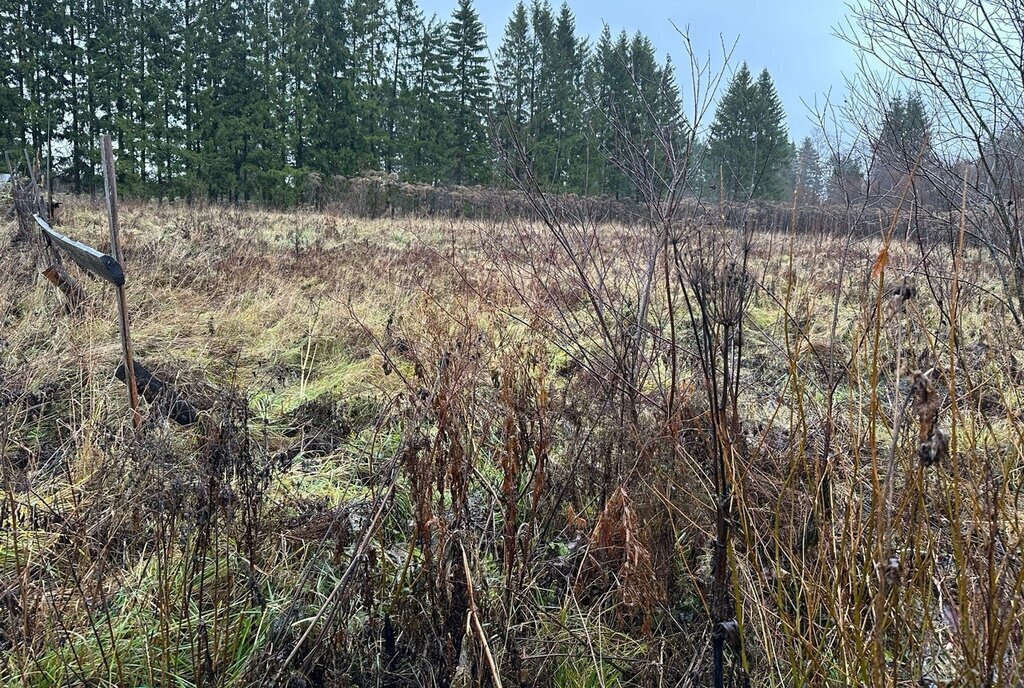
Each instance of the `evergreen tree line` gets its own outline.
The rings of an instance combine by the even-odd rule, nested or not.
[[[410,182],[469,185],[502,183],[504,171],[530,175],[543,189],[620,197],[631,195],[633,186],[613,160],[624,136],[643,144],[657,130],[685,136],[687,126],[671,60],[660,60],[648,37],[604,30],[594,43],[577,33],[573,14],[564,3],[557,11],[545,0],[516,5],[492,61],[483,26],[471,0],[460,0],[448,21],[424,16],[414,0],[50,0],[0,0],[0,141],[8,150],[26,146],[51,163],[56,176],[78,193],[101,187],[98,139],[109,132],[117,142],[120,185],[126,194],[289,203],[298,199],[308,178],[381,171]],[[821,167],[796,164],[816,155],[809,140],[798,150],[788,139],[783,109],[767,70],[754,79],[744,64],[723,93],[713,125],[701,146],[703,191],[733,199],[783,197],[794,187],[798,168],[808,187],[822,186]],[[517,155],[499,156],[494,145]]]

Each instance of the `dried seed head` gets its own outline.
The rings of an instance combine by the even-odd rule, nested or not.
[[[888,293],[889,301],[889,308],[891,312],[902,312],[905,304],[914,298],[917,293],[916,283],[913,277],[905,277],[901,283],[890,289]]]
[[[911,393],[913,397],[914,411],[918,415],[919,425],[919,436],[921,443],[930,439],[937,423],[940,404],[940,399],[933,386],[927,374],[915,369],[911,374]]]
[[[900,566],[898,558],[894,556],[887,558],[883,568],[883,573],[886,583],[890,585],[894,585],[898,582],[900,573]]]
[[[939,413],[941,403],[940,396],[936,391],[927,374],[916,369],[912,374],[911,391],[913,398],[914,410],[918,417],[919,427],[919,438],[918,457],[923,466],[931,466],[939,463],[948,456],[949,434],[938,427]]]
[[[927,441],[920,443],[918,454],[922,465],[926,467],[938,464],[949,456],[949,433],[943,430],[936,428],[931,437]]]

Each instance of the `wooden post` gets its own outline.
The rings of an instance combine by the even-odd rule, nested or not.
[[[123,268],[124,262],[118,234],[117,192],[111,137],[103,134],[101,148],[106,200],[111,243],[110,251],[114,258]],[[142,418],[139,409],[139,399],[132,353],[126,300],[125,285],[116,285],[116,290],[120,329],[129,396],[129,400],[133,416],[133,425],[137,430],[141,427]]]
[[[43,208],[43,202],[38,185],[36,181],[36,177],[27,147],[23,151],[27,167],[27,177],[32,186],[35,203],[36,214],[42,217],[48,217]],[[62,267],[62,260],[58,251],[56,251],[47,239],[44,234],[41,238],[44,253],[49,257],[49,263]],[[11,183],[14,184],[14,171],[9,158],[7,158],[8,167],[11,168]],[[43,264],[47,263],[45,255]]]
[[[45,202],[40,187],[40,181],[38,177],[27,148],[25,148],[24,153],[28,171],[29,178],[31,181],[36,200],[37,211],[42,217],[47,218],[49,217],[44,206]]]
[[[52,173],[52,136],[48,139],[47,154],[46,189],[47,195],[46,217],[51,224],[54,222],[53,210],[53,198]]]
[[[86,299],[86,295],[82,286],[59,265],[55,263],[52,264],[42,272],[43,276],[60,290],[65,295],[66,301],[65,306],[69,313],[77,311],[84,303]]]

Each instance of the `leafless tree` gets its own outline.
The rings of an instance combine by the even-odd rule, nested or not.
[[[935,192],[950,208],[959,208],[966,189],[970,233],[987,247],[1001,275],[1009,309],[1018,325],[1024,327],[1024,236],[1018,204],[1021,193],[1024,120],[1024,6],[1017,0],[859,0],[852,5],[850,19],[837,33],[863,55],[860,86],[879,84],[886,74],[894,75],[899,85],[922,94],[933,113],[933,148],[942,164],[920,166],[919,176],[933,186]]]
[[[741,627],[737,624],[729,561],[732,535],[732,482],[741,448],[738,402],[743,317],[753,285],[745,264],[751,236],[746,232],[738,241],[700,196],[696,179],[701,160],[699,141],[722,80],[731,50],[723,45],[722,66],[697,54],[685,31],[679,31],[689,63],[683,79],[686,123],[664,121],[655,104],[646,100],[647,84],[632,83],[644,117],[641,137],[622,114],[613,110],[595,113],[604,130],[614,134],[600,142],[601,152],[633,187],[640,210],[618,238],[584,200],[572,206],[546,192],[531,172],[527,152],[518,140],[501,150],[510,182],[529,200],[544,231],[525,226],[514,232],[515,244],[494,251],[510,285],[540,284],[544,293],[534,300],[557,345],[580,366],[607,383],[604,394],[612,411],[606,422],[617,428],[616,459],[605,470],[606,496],[624,485],[648,480],[649,456],[679,448],[681,371],[691,364],[705,392],[709,419],[704,465],[713,501],[714,552],[711,575],[712,669],[715,685],[725,685],[725,649],[741,647]],[[598,332],[597,345],[581,333]],[[529,304],[531,296],[521,287],[517,292]],[[566,291],[579,297],[566,304]]]

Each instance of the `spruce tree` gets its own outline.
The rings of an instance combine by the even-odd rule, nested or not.
[[[528,152],[530,145],[528,133],[531,81],[530,77],[533,59],[530,28],[526,7],[521,0],[515,7],[506,27],[502,43],[498,51],[495,69],[495,136],[497,144],[506,152],[512,173],[519,176],[525,173],[524,167],[529,165]]]
[[[899,95],[891,99],[884,113],[880,129],[873,142],[878,161],[872,170],[871,181],[873,192],[883,194],[891,192],[905,178],[909,177],[916,164],[925,169],[929,163],[930,124],[924,103],[919,94],[911,94],[905,99]]]
[[[681,144],[687,135],[687,121],[683,111],[683,107],[674,66],[670,56],[666,55],[665,63],[657,74],[659,83],[655,105],[655,111],[660,124],[674,144]]]
[[[625,121],[634,140],[641,143],[641,149],[649,149],[656,122],[661,93],[662,77],[653,46],[649,38],[638,32],[631,39],[629,53],[629,88],[626,94]]]
[[[784,123],[784,112],[767,70],[762,71],[757,81],[753,81],[748,67],[745,62],[735,73],[718,105],[708,140],[707,175],[711,180],[721,180],[723,196],[730,200],[745,200],[751,198],[780,199],[785,188],[784,174],[788,167],[792,152]]]
[[[554,147],[558,144],[554,140],[555,133],[552,124],[552,116],[556,74],[554,70],[554,19],[550,3],[545,0],[533,0],[530,11],[531,40],[530,45],[530,71],[528,136],[531,165],[538,182],[545,188],[550,187],[553,170]]]
[[[416,110],[415,93],[417,59],[423,22],[423,16],[414,0],[394,0],[394,5],[388,16],[386,25],[390,52],[386,68],[386,102],[384,128],[387,133],[387,148],[384,166],[386,171],[403,170],[408,157]]]
[[[450,179],[458,184],[477,184],[487,181],[490,171],[487,120],[490,109],[490,76],[485,55],[486,47],[484,28],[470,0],[460,0],[449,24],[445,55],[451,67],[451,79],[447,88],[448,114],[451,120]]]
[[[12,2],[0,3],[0,143],[7,147],[12,147],[15,141],[20,138],[21,118],[24,111],[21,100],[21,95],[16,87],[16,67],[14,59],[14,48],[17,35],[15,23],[18,17],[17,6]]]
[[[350,27],[347,33],[349,42],[347,79],[354,95],[356,132],[353,141],[353,152],[358,172],[380,169],[386,149],[386,134],[383,123],[387,95],[390,89],[383,79],[384,68],[388,61],[386,44],[387,36],[384,16],[386,9],[384,0],[352,0],[346,12]]]
[[[85,154],[88,148],[86,123],[88,112],[85,107],[85,99],[79,97],[79,90],[87,81],[85,47],[85,38],[88,21],[81,3],[67,2],[65,11],[64,33],[60,37],[63,52],[65,97],[63,101],[64,123],[62,137],[66,143],[66,155],[55,160],[55,171],[60,171],[70,180],[75,191],[81,192],[86,169]],[[0,85],[0,101],[2,98],[2,85]]]
[[[280,101],[279,109],[282,117],[283,136],[286,142],[287,156],[302,177],[310,164],[309,153],[310,129],[314,123],[310,116],[310,109],[313,104],[314,72],[313,59],[317,56],[316,47],[322,38],[313,36],[313,8],[308,0],[297,2],[281,2],[280,7],[280,31],[282,47],[278,57],[278,77],[280,84],[277,90]]]
[[[179,169],[182,141],[180,129],[177,124],[180,120],[180,103],[178,96],[181,86],[181,37],[177,19],[175,3],[165,0],[156,3],[150,16],[148,29],[153,39],[150,45],[148,60],[149,83],[147,87],[148,103],[146,134],[151,152],[151,161],[156,177],[151,183],[158,195],[163,196],[168,187],[168,182],[175,177]]]
[[[655,100],[652,106],[657,136],[651,141],[650,146],[655,168],[662,179],[668,180],[673,173],[673,166],[678,164],[684,153],[688,138],[687,122],[684,112],[679,89],[671,57],[666,55],[665,63],[657,72],[658,85]]]
[[[716,109],[715,117],[710,130],[707,156],[708,174],[713,186],[720,184],[719,193],[729,201],[751,194],[750,180],[754,177],[752,116],[753,84],[749,69],[745,61],[731,79]]]
[[[633,196],[639,193],[636,183],[640,175],[649,176],[656,171],[666,172],[668,163],[664,142],[679,139],[685,125],[673,68],[670,61],[659,65],[650,39],[638,32],[630,38],[623,31],[613,43],[607,26],[599,39],[592,60],[586,88],[591,104],[586,111],[586,118],[597,145],[588,150],[591,193],[599,191],[616,197]],[[646,158],[646,162],[637,156],[638,152]]]
[[[344,5],[332,0],[312,0],[309,18],[312,40],[308,54],[310,78],[309,94],[304,109],[305,132],[304,161],[308,169],[329,175],[354,174],[359,171],[360,163],[356,151],[359,147],[356,94],[350,78],[351,71],[348,33],[350,29]]]
[[[213,33],[208,57],[210,72],[218,77],[208,80],[199,100],[206,111],[201,159],[202,178],[212,197],[234,201],[249,200],[276,201],[283,172],[280,167],[278,150],[282,136],[273,116],[272,67],[273,39],[269,32],[264,4],[257,0],[215,0],[205,20]]]
[[[757,197],[779,200],[783,197],[785,189],[785,173],[794,154],[785,124],[785,112],[768,71],[763,68],[754,87],[754,145],[755,174],[752,180],[752,194]]]
[[[447,57],[446,48],[449,32],[446,24],[433,17],[424,24],[417,46],[413,97],[415,104],[411,121],[403,166],[408,180],[431,183],[443,181],[450,166],[449,157],[451,148],[453,125],[448,115],[448,90],[452,77],[452,66]]]
[[[66,18],[61,4],[19,2],[15,14],[14,39],[15,43],[14,78],[16,88],[20,94],[23,108],[18,120],[19,139],[42,161],[53,148],[52,143],[61,133],[68,95],[63,80],[65,60],[58,37],[64,34]]]
[[[548,146],[551,157],[551,167],[548,175],[551,187],[558,191],[578,191],[582,185],[585,173],[582,89],[584,82],[584,68],[586,60],[586,45],[576,37],[575,19],[567,4],[563,3],[556,19],[548,60],[550,70],[553,76],[550,136],[552,140]]]
[[[828,202],[843,205],[854,202],[864,193],[864,174],[858,160],[851,157],[844,157],[834,154],[829,161],[829,172],[826,187],[826,198]]]
[[[586,45],[576,37],[575,20],[568,6],[563,4],[556,18],[549,3],[535,0],[528,11],[521,1],[515,8],[507,26],[495,69],[497,88],[495,109],[498,144],[519,159],[510,161],[519,166],[527,165],[541,188],[563,191],[579,191],[585,178],[585,158],[583,92],[586,74]]]
[[[180,81],[181,95],[181,118],[183,125],[181,155],[182,174],[174,185],[176,192],[190,199],[201,193],[203,185],[203,174],[201,125],[207,118],[208,98],[204,97],[209,79],[209,54],[213,39],[208,29],[207,17],[208,11],[204,6],[204,0],[184,0],[179,7],[177,23],[181,33]]]
[[[628,118],[629,107],[628,96],[632,87],[628,61],[629,40],[625,32],[621,32],[616,40],[612,40],[610,29],[605,25],[591,60],[588,77],[588,96],[591,104],[587,111],[588,129],[593,133],[593,140],[588,153],[592,181],[588,188],[589,193],[600,193],[618,197],[632,192],[632,187],[628,180],[610,160],[620,154],[619,145],[620,127]]]
[[[824,199],[824,176],[819,152],[809,137],[805,137],[793,158],[791,190],[796,193],[800,202],[809,203],[817,203]]]

